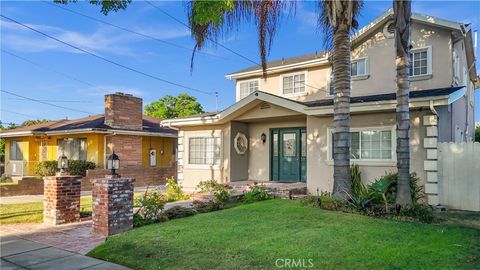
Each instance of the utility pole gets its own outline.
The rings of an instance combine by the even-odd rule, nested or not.
[[[218,112],[218,102],[219,92],[217,91],[214,92],[215,96],[216,110],[216,112]]]

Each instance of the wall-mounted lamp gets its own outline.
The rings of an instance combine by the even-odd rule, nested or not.
[[[266,135],[267,134],[263,133],[261,135],[261,140],[263,144],[266,142]]]

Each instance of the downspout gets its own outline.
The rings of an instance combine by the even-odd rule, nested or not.
[[[433,104],[433,100],[430,100],[430,105],[429,105],[431,112],[435,114],[437,117],[438,118],[439,118],[439,114],[438,113],[434,107]]]

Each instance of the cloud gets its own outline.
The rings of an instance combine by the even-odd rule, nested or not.
[[[129,45],[136,42],[140,42],[148,40],[143,37],[114,28],[102,25],[92,32],[88,33],[67,30],[59,27],[39,24],[25,24],[31,27],[59,39],[65,42],[89,51],[97,53],[109,53],[123,55],[136,56],[135,51],[131,49]],[[40,52],[52,50],[74,53],[80,53],[80,51],[76,50],[61,43],[41,35],[15,23],[4,20],[1,20],[2,38],[2,45],[14,50],[25,52]],[[176,28],[165,25],[159,25],[155,27],[141,28],[134,29],[136,31],[160,39],[171,39],[185,37],[190,35],[189,30]]]

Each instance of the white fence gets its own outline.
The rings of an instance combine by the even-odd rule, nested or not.
[[[472,211],[480,211],[480,143],[438,143],[438,168],[439,196],[440,204],[446,206],[451,209],[467,210]]]

